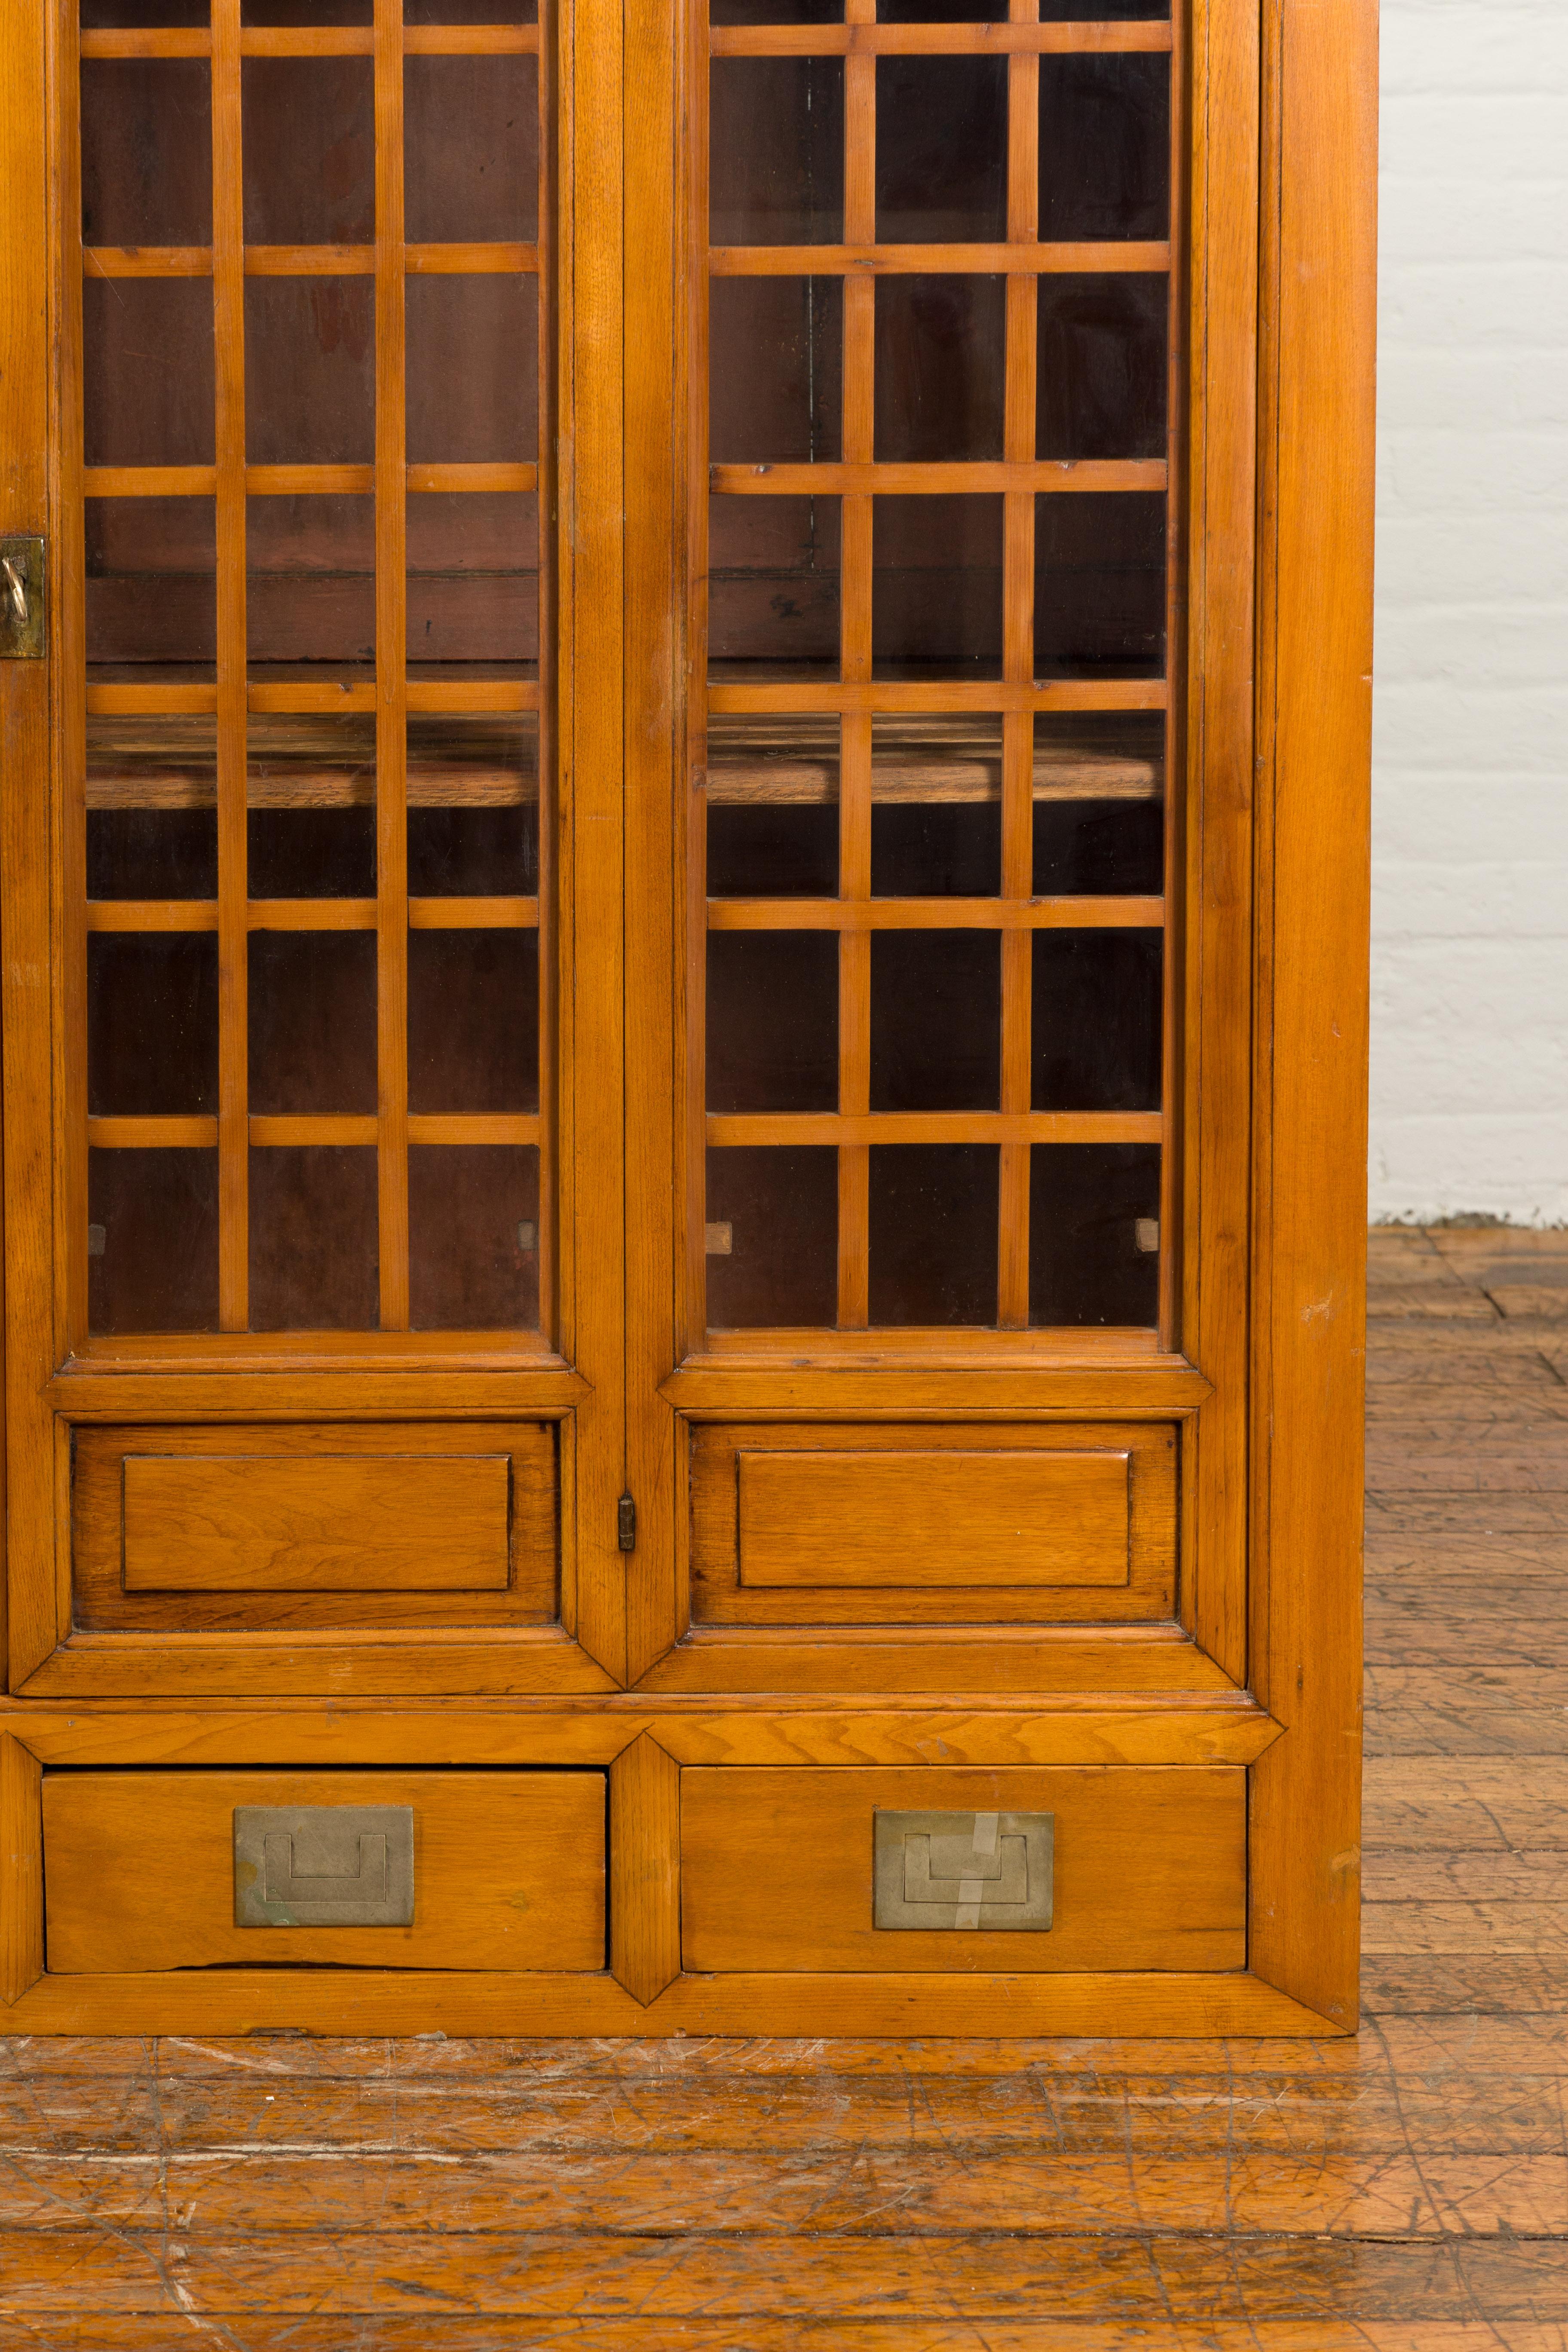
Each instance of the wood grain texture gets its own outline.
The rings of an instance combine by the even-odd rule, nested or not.
[[[839,1674],[828,1627],[921,1625],[940,1651],[940,1626],[1171,1619],[1175,1593],[1175,1437],[1168,1425],[931,1424],[918,1431],[871,1423],[818,1426],[704,1424],[691,1431],[691,1616],[695,1626],[809,1626],[819,1629],[824,1675]],[[1075,1519],[1086,1476],[1095,1486],[1097,1517]]]
[[[611,1970],[617,1982],[645,2007],[656,2000],[680,1975],[680,1768],[675,1757],[649,1732],[644,1731],[615,1758],[609,1775],[611,1898]]]
[[[682,1952],[688,1971],[794,1970],[1056,1971],[1103,1969],[1240,1969],[1246,1963],[1246,1776],[1227,1769],[1121,1771],[1113,1768],[1082,1770],[686,1770],[681,1779]],[[1055,1912],[1048,1933],[879,1931],[872,1923],[871,1852],[877,1810],[1047,1812],[1055,1817]]]
[[[11,2005],[40,1975],[44,1967],[43,1871],[41,1817],[42,1772],[35,1756],[16,1738],[0,1732],[0,2000]]]
[[[1372,0],[1285,0],[1265,26],[1265,240],[1263,247],[1265,374],[1275,389],[1260,431],[1264,478],[1258,758],[1265,798],[1254,1270],[1258,1328],[1253,1420],[1258,1468],[1253,1530],[1253,1688],[1289,1730],[1255,1774],[1251,1952],[1259,1971],[1330,2018],[1353,2021],[1356,1986],[1360,1619],[1355,1563],[1362,1532],[1368,887],[1375,279],[1376,20]]]
[[[1130,1573],[1129,1456],[1115,1451],[1004,1452],[747,1452],[737,1455],[739,1572],[742,1588],[1121,1585]]]
[[[509,1465],[507,1455],[400,1457],[392,1453],[370,1460],[337,1455],[289,1460],[228,1454],[195,1461],[155,1454],[124,1457],[124,1580],[126,1591],[370,1590],[504,1590],[510,1574],[508,1531]]]
[[[47,1965],[51,1974],[153,1970],[220,1965],[427,1969],[595,1969],[604,1967],[605,1780],[597,1772],[424,1774],[391,1771],[373,1774],[177,1773],[50,1775],[43,1788]],[[234,1809],[367,1805],[413,1807],[415,1914],[411,1927],[241,1927],[235,1924]]]
[[[590,2340],[621,2352],[1560,2352],[1568,2331],[1568,2215],[1563,2204],[1568,1974],[1552,1909],[1523,1891],[1564,1866],[1568,1772],[1549,1671],[1568,1661],[1563,1576],[1568,1482],[1537,1489],[1551,1523],[1487,1538],[1453,1527],[1489,1432],[1528,1441],[1568,1414],[1568,1392],[1534,1335],[1510,1327],[1469,1275],[1439,1278],[1455,1311],[1403,1310],[1413,1261],[1441,1261],[1441,1236],[1373,1236],[1368,1646],[1367,1927],[1361,2036],[1279,2039],[1287,2004],[1250,2039],[1062,2039],[823,2038],[845,1999],[837,1986],[793,2042],[763,2037],[785,1992],[726,1979],[723,2028],[685,2011],[680,2040],[607,1980],[606,2042],[542,2039],[575,1994],[531,1979],[531,2030],[500,1979],[474,1996],[496,2040],[431,2035],[428,1989],[399,2012],[349,1971],[319,1971],[294,2000],[255,1971],[121,1989],[116,2018],[178,2039],[94,2038],[45,1985],[0,2037],[1,2262],[10,2333],[89,2352],[159,2352],[199,2324],[257,2352],[336,2352],[359,2339],[398,2352]],[[1379,1507],[1401,1494],[1412,1386],[1450,1443],[1447,1482],[1429,1492],[1451,1524],[1415,1537],[1379,1528]],[[1405,1679],[1436,1676],[1450,1745],[1470,1750],[1521,1666],[1528,1700],[1491,1753],[1409,1752],[1391,1725]],[[1468,1942],[1430,1949],[1428,1906],[1440,1878],[1469,1920]],[[1060,1979],[1010,1993],[1000,2029],[1069,1990]],[[217,1735],[212,1715],[187,1717],[193,1763]],[[112,1739],[109,1711],[88,1722],[58,1738]],[[316,1709],[312,1739],[341,1737],[342,1709]],[[1568,1269],[1568,1241],[1545,1236],[1541,1255]]]
[[[80,1631],[228,1633],[405,1625],[547,1625],[558,1620],[556,1433],[542,1423],[289,1424],[237,1423],[224,1428],[139,1426],[83,1429],[76,1436],[71,1513],[76,1625]]]

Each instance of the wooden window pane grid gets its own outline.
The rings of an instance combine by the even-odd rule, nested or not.
[[[707,931],[838,931],[838,1106],[836,1112],[728,1114],[702,1108],[701,1077],[693,1086],[696,1147],[835,1147],[838,1157],[837,1329],[848,1333],[869,1327],[869,1151],[876,1143],[994,1143],[998,1149],[996,1328],[1021,1332],[1030,1325],[1030,1150],[1071,1142],[1162,1146],[1161,1224],[1170,1233],[1174,971],[1164,958],[1161,1110],[1071,1113],[1031,1108],[1032,934],[1047,929],[1163,929],[1174,866],[1169,818],[1161,896],[1034,897],[1034,803],[1053,791],[1037,772],[1037,713],[1158,711],[1163,722],[1164,778],[1172,778],[1176,534],[1167,498],[1163,676],[1158,678],[1035,678],[1036,499],[1042,495],[1168,493],[1174,482],[1181,340],[1171,241],[1039,242],[1039,78],[1042,55],[1173,53],[1173,22],[1039,23],[1037,0],[1010,0],[1006,23],[889,25],[876,22],[876,0],[847,0],[843,24],[699,27],[700,88],[712,58],[843,58],[845,148],[841,244],[722,246],[708,243],[706,148],[693,186],[707,278],[842,278],[842,455],[836,463],[707,464],[707,491],[720,498],[837,497],[840,503],[840,646],[837,681],[731,677],[705,662],[705,723],[695,723],[694,866],[705,872],[707,807],[749,797],[732,753],[737,730],[770,718],[837,721],[838,898],[708,898]],[[886,463],[875,459],[874,295],[880,276],[998,275],[1006,282],[1003,457],[977,462]],[[879,243],[876,169],[878,58],[1005,56],[1007,67],[1006,242]],[[1167,285],[1167,438],[1163,457],[1064,462],[1036,457],[1037,290],[1041,277],[1163,273]],[[1002,679],[876,679],[872,664],[872,522],[875,496],[1001,495],[1004,515]],[[1001,951],[1000,1103],[994,1111],[871,1113],[870,942],[875,932],[995,930]],[[968,710],[1000,723],[1001,880],[995,898],[872,897],[873,728],[880,713],[948,719]],[[694,500],[693,642],[707,641],[707,501]],[[1171,1343],[1173,1252],[1159,1250],[1162,1335]],[[1179,194],[1173,109],[1169,193],[1173,220]],[[707,1227],[707,1247],[731,1248],[731,1224]],[[688,1258],[700,1299],[705,1250]],[[702,272],[700,352],[708,353]]]
[[[404,70],[405,58],[540,56],[541,26],[405,26],[401,0],[376,0],[369,26],[242,26],[239,0],[213,0],[211,27],[83,30],[82,59],[201,58],[209,61],[213,131],[212,245],[205,247],[83,247],[83,278],[211,279],[216,365],[214,464],[80,467],[84,499],[212,499],[216,506],[216,666],[162,665],[152,679],[100,663],[87,671],[88,809],[215,805],[217,824],[216,898],[88,900],[88,933],[216,933],[219,963],[219,1094],[216,1116],[88,1117],[80,1144],[92,1150],[216,1150],[218,1171],[218,1329],[240,1333],[249,1327],[248,1155],[257,1148],[372,1146],[377,1152],[378,1328],[409,1329],[408,1150],[412,1147],[527,1146],[538,1154],[537,1258],[542,1323],[550,1326],[554,1258],[551,1085],[552,907],[552,826],[538,820],[552,774],[552,712],[541,662],[410,664],[407,652],[406,501],[412,496],[538,495],[538,462],[410,463],[405,460],[404,290],[407,277],[503,275],[531,280],[538,314],[540,446],[548,448],[552,400],[547,250],[542,242],[404,242]],[[370,245],[247,246],[243,236],[243,59],[367,57],[374,75],[375,238]],[[245,281],[260,278],[371,278],[375,289],[375,458],[371,464],[247,464],[245,412]],[[408,1111],[406,940],[410,931],[533,932],[540,958],[540,1110],[437,1114]],[[247,953],[256,933],[373,932],[376,936],[378,1109],[374,1113],[255,1116],[248,1107]],[[375,662],[259,667],[247,660],[247,499],[358,495],[374,502]],[[321,775],[268,793],[250,773],[311,716],[359,714],[374,728],[374,754],[361,797],[375,809],[375,897],[253,899],[247,893],[247,818],[256,805],[311,806],[321,800]],[[534,803],[539,886],[531,894],[411,896],[407,887],[407,808],[493,804],[498,798]],[[505,788],[448,759],[408,762],[408,719],[511,718],[531,732],[531,761]],[[146,758],[115,759],[116,731],[137,725],[186,728],[184,772],[149,781]],[[538,220],[548,220],[551,144],[546,80],[538,76]],[[548,644],[551,566],[542,520],[537,547],[540,645]]]

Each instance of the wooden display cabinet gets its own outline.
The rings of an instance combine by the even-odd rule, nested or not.
[[[16,2031],[1321,2033],[1354,2026],[1374,61],[1370,0],[0,0],[0,875],[4,949],[7,1698],[0,1704],[0,1982]]]

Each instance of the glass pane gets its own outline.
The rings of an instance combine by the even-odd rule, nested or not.
[[[999,1160],[995,1147],[979,1145],[872,1146],[869,1154],[869,1318],[872,1325],[994,1325],[996,1319]]]
[[[1156,53],[1046,55],[1040,58],[1039,235],[1042,241],[1162,240],[1169,235],[1170,71],[1168,56]]]
[[[241,0],[241,22],[246,25],[297,26],[329,25],[370,25],[373,20],[373,0]],[[162,6],[162,0],[153,0],[153,5]]]
[[[374,1113],[376,1109],[376,939],[366,932],[254,932],[249,940],[249,1108],[254,1116]]]
[[[411,663],[484,663],[529,665],[529,674],[537,674],[540,622],[538,500],[532,493],[417,494],[407,499],[407,640]]]
[[[409,1192],[411,1322],[415,1329],[537,1328],[539,1321],[539,1154],[533,1147],[483,1146],[414,1147],[409,1153]]]
[[[872,675],[879,678],[1000,677],[1002,663],[1004,499],[999,495],[953,497],[940,495],[877,498],[873,503]]]
[[[1006,235],[1007,69],[1005,58],[882,57],[877,62],[876,208],[878,241],[924,244],[1001,241]]]
[[[247,58],[242,67],[244,219],[247,244],[292,246],[370,244],[374,236],[374,66],[369,58]]]
[[[1109,274],[1096,277],[1046,277],[1039,281],[1037,454],[1042,459],[1124,459],[1163,457],[1166,446],[1167,384],[1167,282],[1163,276]]]
[[[837,58],[713,59],[710,68],[710,242],[716,246],[833,244],[841,241],[843,215],[843,63]]]
[[[538,232],[538,60],[532,57],[418,57],[405,60],[405,237],[410,242],[534,242]]]
[[[1036,501],[1035,665],[1037,677],[1160,677],[1164,667],[1166,591],[1164,499],[1158,495],[1077,493],[1041,496]]]
[[[837,1153],[829,1148],[743,1148],[710,1150],[707,1155],[707,1322],[714,1328],[831,1327],[837,1313]]]
[[[374,500],[366,496],[255,497],[247,501],[247,649],[249,665],[327,662],[344,665],[374,664],[375,654],[375,523]]]
[[[412,896],[534,896],[538,890],[537,722],[531,717],[414,716],[407,724],[408,887]]]
[[[714,26],[826,24],[842,21],[844,15],[843,0],[711,0],[710,21]]]
[[[89,1325],[93,1334],[214,1330],[218,1323],[218,1158],[215,1150],[91,1150],[89,1153],[88,1261]]]
[[[409,1108],[412,1113],[531,1113],[539,1104],[538,1001],[538,933],[522,930],[414,931],[408,940],[408,1016]]]
[[[1157,1145],[1093,1145],[1035,1146],[1030,1157],[1030,1324],[1150,1326],[1157,1320],[1161,1156]]]
[[[404,18],[406,25],[468,24],[533,24],[538,22],[537,0],[405,0]]]
[[[875,932],[871,939],[871,1050],[870,1108],[874,1113],[994,1109],[999,1107],[1001,1044],[1000,937],[995,931],[896,931]]]
[[[88,1094],[89,1117],[208,1116],[217,1109],[217,942],[212,934],[100,934],[88,938]]]
[[[209,23],[209,0],[81,0],[80,23],[83,29],[115,28],[142,29],[154,20],[160,27],[206,27]]]
[[[89,466],[203,466],[214,463],[214,323],[211,283],[205,278],[87,278],[82,284],[85,462]]]
[[[205,247],[211,244],[212,185],[210,74],[203,60],[131,58],[83,61],[81,71],[82,242],[89,247]],[[172,22],[159,8],[160,23]]]
[[[406,281],[406,447],[410,463],[532,462],[538,454],[538,306],[536,280],[530,276],[410,276]]]
[[[378,1321],[377,1156],[374,1148],[311,1146],[256,1149],[249,1153],[249,1319],[252,1329],[319,1328],[374,1329]]]
[[[838,1096],[838,942],[832,932],[724,931],[710,934],[708,948],[707,1090],[709,1109],[715,1113],[804,1112],[837,1109]]]
[[[126,664],[209,665],[215,659],[216,637],[216,501],[210,497],[161,499],[89,499],[85,503],[86,639],[88,662],[94,667]],[[89,761],[93,737],[89,720]]]
[[[711,897],[833,897],[838,890],[839,820],[837,808],[839,730],[837,718],[713,717],[709,722],[707,782],[708,893]]]
[[[1158,1109],[1161,1098],[1161,988],[1163,938],[1158,930],[1037,930],[1033,937],[1033,1108],[1039,1110],[1107,1111]]]
[[[897,275],[875,282],[875,457],[879,462],[981,461],[1001,458],[1004,453],[1004,398],[1005,376],[1005,280],[999,277],[931,277]]]
[[[250,464],[371,463],[374,457],[374,284],[369,276],[301,278],[247,278],[245,291],[246,451]]]
[[[743,664],[772,676],[837,677],[839,667],[840,500],[836,497],[713,497],[710,504],[709,645],[710,665]]]
[[[837,461],[841,448],[842,386],[842,284],[837,278],[714,278],[710,289],[710,457],[716,463]]]

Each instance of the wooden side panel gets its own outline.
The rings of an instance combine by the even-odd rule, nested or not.
[[[1017,1971],[1239,1969],[1245,1965],[1246,1774],[1236,1769],[689,1769],[682,1775],[683,1954],[688,1970]],[[872,1924],[873,1819],[877,1810],[1049,1812],[1055,1819],[1055,1924],[1047,1932],[879,1931]]]
[[[41,1974],[44,1964],[43,1901],[43,1862],[41,1840],[41,1768],[33,1755],[16,1738],[0,1733],[0,2000],[13,2004]]]
[[[1264,314],[1278,385],[1266,428],[1262,713],[1270,741],[1271,909],[1264,935],[1262,1141],[1257,1245],[1261,1321],[1252,1684],[1286,1733],[1255,1772],[1252,1953],[1260,1974],[1339,2026],[1353,2025],[1357,2005],[1367,1033],[1368,872],[1375,319],[1376,12],[1371,0],[1281,0],[1270,18],[1265,88],[1270,101]]]
[[[1175,1614],[1176,1436],[1170,1424],[1019,1423],[853,1424],[702,1425],[691,1433],[691,1618],[697,1626],[1005,1625],[1033,1622],[1163,1622]],[[823,1675],[838,1679],[842,1664],[823,1658]]]
[[[559,1617],[555,1431],[550,1423],[457,1423],[92,1427],[77,1430],[71,1501],[75,1622],[79,1632],[262,1631],[281,1626],[551,1625]]]
[[[124,1463],[124,1585],[128,1591],[357,1590],[504,1590],[508,1581],[508,1459],[504,1456],[267,1459],[236,1454],[195,1461],[164,1455],[126,1456]]]
[[[49,1775],[44,1786],[47,1963],[52,1974],[270,1964],[497,1969],[602,1969],[605,1962],[605,1779],[599,1772],[387,1773],[136,1772]],[[356,1806],[410,1805],[415,1812],[415,1917],[411,1927],[238,1927],[235,1924],[234,1809],[238,1806]]]
[[[640,2004],[652,2003],[680,1973],[679,1820],[680,1767],[651,1734],[644,1731],[614,1760],[610,1771],[612,1906],[612,1973]]]
[[[1126,1584],[1130,1572],[1129,1456],[1125,1452],[919,1451],[912,1448],[878,1455],[839,1452],[739,1454],[739,1578],[742,1587],[1020,1586]]]

